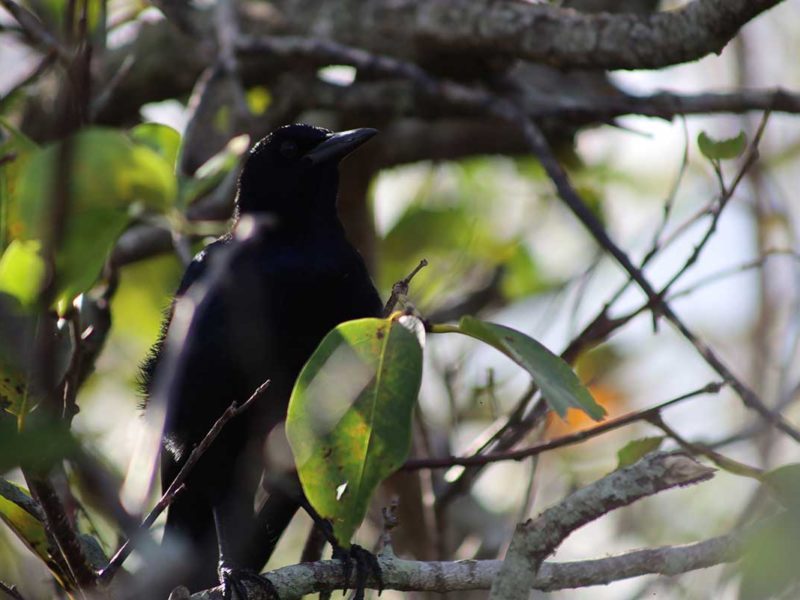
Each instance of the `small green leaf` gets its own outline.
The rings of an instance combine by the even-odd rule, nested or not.
[[[410,449],[412,413],[420,386],[422,369],[422,348],[418,337],[422,328],[415,326],[413,316],[387,319],[370,318],[346,322],[338,326],[327,335],[301,371],[291,396],[286,425],[286,430],[302,485],[308,499],[321,516],[331,520],[337,541],[346,546],[365,515],[372,492],[381,481],[403,464]]]
[[[745,151],[747,142],[745,133],[742,131],[735,137],[720,140],[716,140],[710,137],[707,133],[703,131],[698,136],[697,143],[702,154],[707,158],[713,161],[718,160],[732,159],[738,157]]]
[[[164,158],[167,162],[174,170],[177,159],[181,142],[181,135],[174,129],[166,125],[158,123],[144,123],[134,127],[130,132],[131,137],[135,141],[148,147]]]
[[[654,436],[652,437],[646,437],[630,441],[622,448],[617,452],[618,460],[617,468],[620,469],[629,466],[633,464],[649,453],[659,449],[666,436]]]
[[[222,183],[236,166],[241,158],[247,151],[250,145],[250,137],[244,134],[231,139],[223,150],[216,154],[196,170],[194,177],[181,177],[179,181],[180,185],[180,202],[181,206],[187,206],[197,199],[208,193]]]
[[[246,101],[251,114],[256,115],[262,115],[268,108],[272,101],[271,95],[268,89],[263,86],[256,86],[249,89],[246,94]]]
[[[513,329],[500,325],[481,321],[471,316],[466,316],[461,319],[457,328],[447,327],[439,331],[449,331],[461,333],[487,343],[501,352],[527,371],[539,387],[550,408],[564,418],[569,408],[578,408],[595,420],[601,420],[606,413],[602,406],[596,403],[587,389],[580,382],[568,364],[537,341]]]

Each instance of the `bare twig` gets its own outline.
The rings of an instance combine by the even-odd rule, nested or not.
[[[269,379],[259,386],[247,400],[241,405],[235,401],[224,411],[198,445],[194,448],[176,476],[154,507],[143,521],[139,529],[140,534],[145,534],[163,511],[174,499],[180,492],[188,475],[219,434],[228,421],[246,411],[254,402],[260,398],[269,385]],[[99,575],[101,583],[106,584],[110,583],[119,568],[132,551],[133,537],[122,545]]]
[[[742,476],[747,477],[761,481],[764,471],[762,470],[731,459],[720,454],[702,444],[690,442],[684,438],[676,431],[666,424],[659,413],[651,416],[647,419],[650,423],[659,428],[668,436],[674,440],[687,451],[695,455],[702,456],[708,459],[721,468],[725,470]]]
[[[666,408],[691,398],[706,394],[717,394],[725,384],[721,382],[709,384],[703,387],[645,410],[633,412],[600,424],[591,428],[562,436],[529,447],[511,451],[456,457],[413,459],[406,461],[402,468],[404,470],[431,469],[448,468],[454,466],[469,466],[484,465],[496,462],[512,460],[518,461],[529,457],[536,456],[544,452],[579,443],[592,438],[636,422],[650,421]]]
[[[42,22],[30,11],[13,0],[0,0],[0,4],[11,14],[18,23],[30,41],[38,45],[44,46],[49,51],[54,51],[62,62],[68,63],[72,61],[72,56],[46,28]]]
[[[409,285],[414,276],[423,268],[428,265],[428,261],[426,259],[422,259],[416,267],[403,279],[393,284],[391,294],[384,308],[383,313],[384,317],[387,317],[394,309],[399,300],[407,296],[409,289]]]
[[[10,585],[0,581],[0,590],[14,600],[25,600],[21,593],[18,590],[15,585]]]

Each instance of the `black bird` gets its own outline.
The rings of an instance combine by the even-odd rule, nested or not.
[[[270,430],[285,418],[289,396],[299,371],[326,333],[344,320],[381,315],[382,305],[361,257],[346,238],[336,210],[339,161],[377,133],[367,128],[337,133],[307,125],[298,124],[281,127],[253,146],[239,178],[235,220],[232,232],[209,245],[189,265],[177,291],[176,300],[185,295],[200,297],[177,362],[164,360],[176,302],[162,328],[162,333],[143,368],[143,383],[148,397],[161,378],[170,378],[162,459],[162,487],[170,485],[189,455],[232,401],[244,402],[266,379],[271,381],[264,394],[246,414],[230,421],[188,476],[184,490],[169,508],[164,538],[167,543],[178,539],[191,544],[190,562],[196,566],[184,584],[194,591],[210,587],[239,573],[261,569],[298,507],[297,496],[273,493],[259,515],[253,507],[263,468],[263,443]]]

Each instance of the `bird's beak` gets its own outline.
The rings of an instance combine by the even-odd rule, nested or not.
[[[375,129],[371,128],[360,128],[342,132],[332,133],[318,145],[306,154],[304,155],[302,160],[310,166],[312,166],[331,161],[338,161],[342,159],[371,138],[379,132]]]

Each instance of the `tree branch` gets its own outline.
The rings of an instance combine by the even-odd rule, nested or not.
[[[563,68],[602,69],[654,69],[699,59],[711,53],[720,53],[741,27],[760,14],[778,4],[782,0],[696,0],[679,9],[646,15],[634,14],[588,14],[540,3],[494,0],[449,0],[445,2],[377,2],[343,1],[328,9],[308,0],[285,0],[276,2],[296,31],[306,33],[324,26],[328,36],[341,42],[356,45],[371,51],[399,54],[396,47],[403,43],[407,46],[404,57],[420,62],[437,53],[469,53],[484,60],[488,57],[513,57]],[[317,16],[310,23],[309,14]],[[353,26],[354,18],[361,26]]]
[[[698,483],[712,477],[713,470],[698,463],[687,454],[658,453],[649,455],[629,467],[615,471],[599,480],[575,492],[555,506],[543,512],[539,517],[517,526],[500,573],[493,584],[490,599],[514,600],[527,598],[539,567],[546,557],[555,550],[568,535],[577,529],[617,508],[628,505],[640,499],[674,487]]]
[[[703,481],[711,476],[712,470],[697,463],[686,455],[658,453],[647,457],[630,467],[613,473],[571,495],[533,521],[519,527],[528,535],[539,536],[542,549],[564,538],[568,533],[586,522],[620,506],[669,488]],[[650,574],[674,575],[739,559],[741,552],[741,542],[738,535],[731,534],[687,545],[653,548],[600,559],[562,563],[543,563],[536,575],[532,574],[528,583],[533,588],[545,591],[605,584],[623,579]],[[443,592],[488,589],[501,573],[503,563],[499,560],[439,562],[410,561],[397,558],[388,547],[379,558],[384,589]],[[282,597],[293,598],[316,592],[341,589],[345,584],[339,561],[320,561],[289,566],[269,572],[266,576]],[[220,587],[192,595],[193,600],[217,600],[223,596]],[[263,589],[247,584],[248,598],[252,600],[263,598]],[[532,563],[525,561],[524,568],[530,571]],[[368,586],[375,589],[377,581],[369,581]]]

